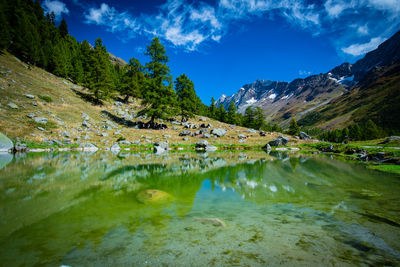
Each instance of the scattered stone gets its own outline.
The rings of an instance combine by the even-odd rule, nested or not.
[[[217,147],[210,145],[209,144],[206,140],[202,140],[196,143],[196,149],[199,150],[209,151],[213,151],[217,150]]]
[[[257,131],[253,129],[247,129],[246,132],[253,133],[257,133]]]
[[[213,129],[211,132],[211,134],[216,135],[214,136],[220,137],[224,136],[226,134],[226,130],[224,129]]]
[[[37,102],[32,102],[32,105],[36,107],[37,106],[38,106]]]
[[[179,130],[179,127],[173,126],[175,127],[172,127],[173,130]]]
[[[274,140],[269,142],[268,144],[271,146],[279,146],[283,145],[285,146],[289,142],[289,138],[288,138],[284,136],[280,136]]]
[[[91,137],[90,136],[86,134],[86,135],[83,136],[84,141],[85,140],[89,140]]]
[[[221,220],[217,218],[194,218],[195,221],[198,221],[202,223],[203,224],[210,224],[214,226],[221,227],[226,227],[226,224]]]
[[[25,94],[24,96],[30,99],[34,99],[36,97],[33,95],[29,94]]]
[[[70,139],[64,139],[63,142],[65,144],[71,145],[72,144],[72,140]]]
[[[192,135],[192,132],[190,131],[183,131],[178,135],[181,136],[188,136]]]
[[[108,134],[103,132],[103,133],[100,134],[100,136],[105,137],[109,136],[108,135]]]
[[[27,152],[28,150],[27,146],[25,146],[27,145],[19,142],[18,141],[15,145],[14,150],[14,152]]]
[[[173,136],[166,134],[164,134],[163,137],[166,138],[171,138]]]
[[[92,125],[86,120],[82,122],[82,126],[83,126],[88,128]]]
[[[122,140],[118,142],[120,145],[129,145],[132,143],[126,140]]]
[[[30,113],[26,115],[27,117],[32,119],[36,116],[35,115],[34,113]]]
[[[1,133],[0,134],[0,152],[7,152],[13,149],[14,145],[12,141],[5,135]]]
[[[6,105],[9,107],[13,109],[18,109],[19,108],[15,103],[11,102],[10,102]]]
[[[277,151],[297,151],[300,149],[296,147],[282,147],[280,148],[276,148]]]
[[[41,131],[45,131],[46,130],[42,127],[37,127],[37,129]]]
[[[202,135],[202,138],[211,138],[211,135],[207,133],[206,133]]]
[[[81,147],[83,151],[90,151],[94,152],[98,150],[98,148],[94,145],[91,143],[81,143],[80,145],[80,149]]]
[[[382,142],[378,144],[385,144],[395,140],[400,140],[400,136],[391,136],[389,137]]]
[[[210,124],[202,124],[198,127],[201,128],[212,128],[212,125]]]
[[[124,106],[122,105],[124,104],[119,101],[115,101],[114,104],[116,106]]]
[[[184,136],[183,141],[188,141],[188,137],[185,137]]]
[[[120,151],[121,150],[120,146],[116,143],[112,145],[110,149],[112,151]]]
[[[248,137],[242,134],[239,134],[238,137],[240,139],[245,139]]]
[[[83,120],[86,121],[90,120],[90,118],[87,114],[83,112],[82,115]]]
[[[154,143],[154,153],[158,154],[163,153],[168,151],[168,142],[165,142],[159,141]]]
[[[301,138],[299,139],[306,140],[310,140],[311,138],[309,135],[304,132],[300,132],[299,137]]]
[[[206,121],[206,118],[205,117],[201,117],[199,120],[200,121],[204,121],[202,122]]]
[[[71,136],[70,132],[68,131],[64,131],[63,134],[64,137],[70,138]]]
[[[259,130],[259,135],[264,137],[265,135],[266,137],[266,132],[260,131]]]
[[[43,124],[47,124],[48,120],[47,118],[41,117],[35,117],[34,120],[35,122]]]

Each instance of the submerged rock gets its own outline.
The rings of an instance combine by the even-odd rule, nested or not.
[[[140,203],[147,204],[158,204],[167,202],[171,200],[172,200],[172,196],[168,193],[160,190],[154,189],[149,189],[142,191],[137,194],[136,198]]]
[[[222,227],[226,227],[226,224],[221,219],[217,218],[194,218],[195,221],[198,221],[204,224],[210,224],[214,226]]]

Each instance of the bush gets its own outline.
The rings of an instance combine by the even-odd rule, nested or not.
[[[53,102],[52,98],[49,96],[45,96],[39,95],[38,97],[48,103]]]

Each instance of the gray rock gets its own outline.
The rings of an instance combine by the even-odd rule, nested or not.
[[[27,144],[25,144],[18,142],[15,144],[14,151],[19,152],[26,152],[28,149],[26,145]]]
[[[193,133],[190,131],[183,131],[178,135],[181,136],[189,136]]]
[[[34,99],[36,97],[33,95],[29,94],[25,94],[24,96],[30,99]]]
[[[35,122],[43,124],[47,124],[48,120],[47,118],[41,117],[35,117],[34,120]]]
[[[109,136],[108,135],[107,133],[101,133],[100,136],[105,137]]]
[[[289,138],[288,138],[284,136],[280,136],[274,140],[269,142],[268,144],[271,146],[276,146],[287,145],[288,141],[289,143]]]
[[[248,137],[242,134],[239,134],[238,137],[240,139],[245,139]]]
[[[86,135],[83,136],[84,141],[85,140],[89,140],[91,137],[90,136],[86,134]]]
[[[203,134],[202,138],[211,138],[211,135],[207,133]]]
[[[37,106],[38,106],[37,102],[32,102],[32,105],[36,107]]]
[[[120,151],[121,149],[119,145],[115,143],[115,144],[112,145],[110,149],[112,151]]]
[[[211,132],[211,134],[216,135],[214,136],[220,137],[224,136],[226,134],[226,130],[224,129],[213,129]]]
[[[27,117],[32,119],[36,116],[35,115],[34,113],[30,113],[26,115]]]
[[[64,131],[63,134],[64,137],[70,138],[71,136],[70,132],[68,131]]]
[[[90,118],[87,114],[83,112],[82,115],[83,120],[86,121],[90,120]]]
[[[164,134],[163,137],[166,138],[171,138],[173,136],[166,134]]]
[[[86,120],[82,122],[82,126],[87,127],[87,128],[91,127],[91,124],[87,121]]]
[[[206,140],[202,140],[196,143],[196,148],[199,148],[204,149],[209,145],[207,141]]]
[[[246,132],[253,133],[257,133],[257,131],[253,129],[247,129]]]
[[[154,153],[158,153],[156,154],[167,152],[168,150],[168,142],[165,142],[159,141],[154,143]]]
[[[45,131],[46,130],[42,127],[37,127],[37,129],[41,131]]]
[[[304,132],[300,132],[299,137],[301,138],[299,139],[306,140],[310,140],[311,138],[309,135]]]
[[[124,104],[119,101],[115,101],[114,104],[116,106],[124,106],[122,105]]]
[[[15,103],[11,102],[10,102],[6,105],[9,107],[13,109],[18,109],[19,108]]]
[[[173,126],[175,127],[172,127],[173,130],[179,130],[179,127]]]
[[[188,141],[188,137],[184,137],[183,139],[184,141]]]
[[[52,141],[51,139],[49,143],[52,144],[54,144],[61,147],[62,145],[63,147],[63,143],[55,139],[52,139]]]
[[[5,135],[1,133],[0,134],[0,152],[7,152],[12,149],[13,149],[14,145],[12,141]]]
[[[118,142],[120,145],[129,145],[132,143],[126,140],[122,140]]]
[[[198,120],[204,122],[206,121],[206,118],[204,117],[202,117]]]
[[[400,136],[391,136],[389,137],[379,144],[385,144],[390,142],[394,140],[400,140]]]
[[[246,141],[246,139],[239,139],[240,144],[241,143],[245,143]]]
[[[80,149],[81,147],[83,151],[91,151],[93,152],[98,150],[98,148],[94,145],[91,143],[81,143],[80,145]]]
[[[70,139],[64,139],[63,143],[66,144],[71,145],[72,144],[72,140]]]

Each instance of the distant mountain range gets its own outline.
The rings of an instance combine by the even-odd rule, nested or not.
[[[286,125],[291,117],[295,117],[299,119],[303,118],[311,112],[320,110],[349,95],[352,90],[360,87],[359,83],[363,82],[363,88],[368,87],[368,83],[371,84],[377,79],[383,78],[378,73],[381,71],[387,71],[388,67],[400,61],[400,31],[384,42],[376,49],[368,53],[354,64],[344,63],[327,72],[316,75],[312,75],[303,79],[296,79],[291,82],[286,82],[266,80],[257,80],[250,84],[245,84],[234,94],[230,96],[222,95],[216,102],[217,107],[222,104],[227,108],[232,100],[236,104],[239,112],[243,113],[248,106],[257,106],[262,108],[268,122],[273,123],[277,122],[281,125]],[[351,116],[341,124],[348,124]],[[398,68],[392,68],[392,70],[398,71]],[[333,128],[337,125],[329,125]]]

